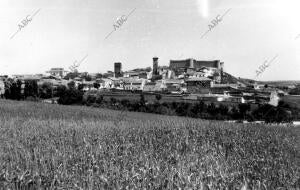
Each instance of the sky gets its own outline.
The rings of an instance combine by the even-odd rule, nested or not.
[[[221,60],[224,64],[224,70],[234,76],[260,80],[300,80],[300,0],[294,0],[139,0],[0,0],[0,75],[7,74],[30,74],[43,73],[53,67],[62,67],[67,70],[76,61],[84,60],[77,69],[81,72],[86,71],[92,73],[112,71],[114,62],[121,62],[124,70],[152,66],[152,57],[159,57],[159,65],[169,65],[170,60],[193,58],[199,60]],[[113,29],[119,19],[129,14],[128,18],[117,28]],[[223,15],[222,20],[208,31],[212,21]],[[19,30],[19,26],[25,18],[32,18],[26,25]],[[263,69],[257,78],[255,73],[266,62],[269,66]]]

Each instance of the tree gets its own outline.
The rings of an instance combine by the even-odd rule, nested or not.
[[[102,78],[104,76],[100,73],[97,73],[96,76],[96,78]]]
[[[190,111],[190,116],[193,117],[198,117],[199,116],[201,112],[200,111],[200,107],[201,107],[200,103],[197,103],[193,104],[193,105]]]
[[[25,98],[31,96],[35,98],[38,97],[38,87],[37,80],[26,80],[25,83],[24,94]]]
[[[10,91],[11,92],[10,97],[11,99],[16,100],[18,95],[17,96],[18,92],[17,93],[18,89],[17,91],[18,88],[16,82],[15,81],[11,84]]]
[[[276,118],[276,107],[272,105],[268,104],[263,104],[265,105],[260,105],[257,109],[253,110],[251,115],[253,115],[255,119],[264,120],[267,122],[272,122],[272,119],[273,121],[275,116]]]
[[[76,104],[82,103],[83,94],[84,93],[74,88],[69,88],[71,89],[67,89],[63,92],[65,93],[60,94],[60,96],[58,100],[58,103],[61,104],[67,105]]]
[[[236,106],[233,106],[230,111],[230,115],[232,119],[240,119],[240,115],[238,109],[237,110]]]
[[[78,83],[78,88],[77,89],[81,91],[83,91],[84,86],[81,82],[79,85]]]
[[[251,108],[250,104],[239,104],[238,107],[240,115],[244,120],[246,117],[247,111],[250,111],[251,109]]]
[[[86,72],[83,72],[80,77],[83,79],[85,79],[87,81],[91,81],[92,80],[91,76]]]
[[[54,96],[59,97],[63,96],[67,89],[67,87],[63,85],[59,85],[56,89],[56,94],[55,92]]]
[[[96,83],[93,83],[94,88],[99,89],[100,85],[101,84],[94,82]]]
[[[22,97],[23,99],[22,94],[22,81],[21,80],[17,80],[17,98],[19,101]]]
[[[176,103],[177,105],[176,110],[176,114],[180,116],[187,116],[189,113],[191,109],[191,104],[183,102]]]
[[[228,114],[228,110],[229,110],[227,106],[222,104],[221,104],[218,109],[220,114],[224,116],[226,116]]]
[[[97,99],[95,98],[97,97],[92,94],[87,94],[86,104],[89,106],[96,102]]]
[[[67,73],[67,75],[63,78],[66,80],[73,79],[79,76],[79,73],[77,72],[69,72],[71,73]]]
[[[145,105],[145,99],[144,94],[140,94],[140,101],[141,105]]]
[[[124,108],[128,109],[128,108],[130,105],[130,101],[127,99],[122,99],[120,103],[121,103],[121,104]]]
[[[53,96],[53,90],[52,83],[46,82],[44,82],[39,88],[39,92],[40,98],[46,99],[54,97]]]
[[[5,84],[5,91],[4,95],[6,99],[20,100],[22,96],[21,95],[21,88],[22,82],[19,80],[15,81],[11,79],[10,80],[6,80],[4,84]]]
[[[207,110],[209,114],[214,115],[218,112],[217,111],[216,106],[213,102],[209,104]]]
[[[76,82],[72,81],[67,84],[69,89],[75,89],[75,83]]]
[[[10,89],[12,82],[9,78],[8,80],[5,80],[4,83],[5,88],[4,86],[5,90],[4,95],[6,99],[10,99],[11,89]]]
[[[155,97],[157,101],[160,101],[162,99],[162,95],[160,94],[156,94]]]
[[[117,100],[116,98],[112,97],[111,96],[110,100],[113,105],[116,104]]]
[[[96,102],[97,104],[101,104],[102,103],[104,99],[102,95],[97,94],[96,98]]]
[[[89,75],[87,75],[84,79],[87,81],[92,81],[92,77]]]

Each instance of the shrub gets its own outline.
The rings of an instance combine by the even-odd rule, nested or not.
[[[224,115],[222,116],[228,115],[229,108],[225,105],[221,104],[220,104],[218,108],[218,112],[222,115]]]
[[[28,96],[27,98],[26,96],[26,101],[31,101],[36,102],[40,100],[36,97],[32,96]]]
[[[250,104],[239,104],[238,106],[240,118],[241,118],[245,119],[246,117],[247,112],[250,111],[251,107]]]
[[[93,94],[85,94],[83,98],[83,102],[85,102],[82,104],[85,104],[89,106],[90,106],[95,103],[96,103],[96,99],[97,99],[95,95]]]
[[[59,85],[54,91],[55,91],[54,94],[55,97],[58,97],[63,96],[67,89],[67,87],[63,85]]]
[[[190,110],[192,105],[188,103],[183,102],[179,102],[177,107],[176,110],[177,115],[182,116],[187,116],[189,114],[190,116]]]
[[[145,99],[144,94],[140,94],[140,103],[143,105],[145,105],[145,101],[146,103]]]
[[[96,103],[100,105],[101,103],[102,105],[103,99],[104,99],[102,95],[98,94],[97,93],[96,99]]]
[[[113,97],[111,97],[110,100],[111,104],[113,105],[117,103],[117,99]]]
[[[53,89],[52,84],[48,82],[44,82],[39,88],[39,97],[43,99],[45,99],[52,98],[53,96]]]
[[[80,85],[79,83],[77,89],[81,91],[83,90],[84,86],[81,82]]]
[[[6,99],[19,100],[22,98],[21,92],[21,88],[22,82],[19,80],[15,81],[11,80],[8,80],[4,82],[5,86],[5,90],[4,95]]]
[[[217,109],[215,104],[214,103],[210,103],[207,108],[207,112],[211,115],[213,115],[217,114]]]
[[[25,98],[29,96],[36,97],[38,97],[38,87],[37,80],[26,80],[25,83],[24,94]]]
[[[157,101],[160,101],[162,99],[162,95],[160,94],[156,94],[155,97]]]
[[[240,115],[238,109],[237,110],[236,106],[233,106],[229,112],[231,118],[235,120],[240,119]]]
[[[61,95],[58,100],[58,103],[61,104],[67,105],[76,104],[81,104],[83,99],[83,93],[80,91],[76,89],[70,88],[72,89],[68,89],[62,94]]]
[[[99,89],[100,85],[99,83],[93,83],[93,87],[97,89]]]
[[[75,89],[75,83],[76,82],[72,81],[67,84],[69,89]]]

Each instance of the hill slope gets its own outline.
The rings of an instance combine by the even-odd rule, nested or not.
[[[251,79],[237,78],[234,76],[228,73],[224,72],[223,73],[223,83],[225,84],[227,83],[232,84],[241,83],[245,85],[251,85],[252,83],[252,86],[255,81]]]

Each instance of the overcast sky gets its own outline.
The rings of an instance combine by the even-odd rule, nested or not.
[[[152,57],[159,56],[159,65],[169,65],[170,59],[177,59],[194,58],[198,60],[206,60],[219,59],[225,63],[225,71],[237,76],[254,79],[258,68],[267,60],[273,60],[270,65],[257,79],[262,80],[300,80],[300,0],[294,0],[140,0],[0,0],[0,74],[19,74],[44,73],[52,67],[63,67],[67,69],[76,61],[81,59],[88,55],[79,68],[79,71],[87,71],[92,73],[113,70],[113,62],[122,62],[124,70],[152,66]],[[115,31],[106,39],[107,35],[114,30],[113,26],[119,17],[127,14],[132,13],[123,25]],[[223,15],[227,10],[227,13],[219,23],[201,39],[201,37],[208,29],[210,22],[219,15]],[[18,31],[18,25],[29,15],[28,19],[39,10],[40,10],[25,27]]]

